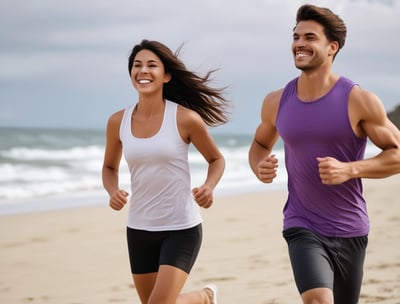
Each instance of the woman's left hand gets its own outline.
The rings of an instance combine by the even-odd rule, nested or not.
[[[192,189],[192,192],[194,199],[200,207],[207,208],[208,208],[212,205],[213,201],[213,191],[210,187],[203,185],[199,187],[197,187]]]

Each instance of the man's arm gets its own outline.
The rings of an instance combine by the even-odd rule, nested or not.
[[[376,178],[383,178],[400,172],[400,132],[389,119],[381,101],[375,94],[361,89],[355,86],[350,95],[350,100],[351,114],[356,111],[360,114],[359,121],[359,130],[368,137],[372,143],[382,150],[379,154],[369,159],[355,163],[353,169],[355,177]]]
[[[264,100],[261,111],[261,124],[257,127],[254,138],[249,151],[249,163],[252,170],[259,180],[265,183],[271,183],[276,175],[277,161],[274,155],[271,155],[272,149],[278,138],[278,134],[275,125],[276,118],[280,100],[283,90],[278,90],[280,91],[273,92],[267,95]]]
[[[400,132],[388,118],[382,103],[378,97],[372,93],[355,86],[352,90],[349,99],[349,117],[354,131],[357,136],[363,137],[367,136],[372,143],[382,150],[379,154],[367,159],[347,163],[343,163],[329,157],[325,158],[318,158],[321,181],[326,184],[336,184],[344,182],[352,178],[384,178],[395,174],[400,173]]]

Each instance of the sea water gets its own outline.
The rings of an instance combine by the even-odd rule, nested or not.
[[[23,211],[31,211],[93,203],[107,203],[107,195],[102,186],[101,173],[105,144],[105,130],[64,129],[10,128],[1,127],[0,132],[0,214],[5,214]],[[226,167],[224,175],[215,191],[215,195],[227,195],[260,190],[268,187],[259,182],[251,171],[248,162],[247,154],[252,140],[252,135],[230,134],[212,134],[226,160]],[[191,144],[188,155],[192,178],[191,182],[193,187],[201,185],[207,175],[207,163],[200,153]],[[129,192],[129,173],[124,159],[122,159],[120,169],[120,186]],[[285,173],[283,169],[275,184],[286,181]],[[281,148],[277,149],[277,155],[281,156]]]
[[[62,207],[73,207],[88,204],[108,204],[107,194],[102,186],[101,173],[105,144],[105,130],[60,129],[8,128],[0,127],[0,215],[19,212],[36,211]],[[279,159],[278,175],[272,184],[262,184],[253,174],[248,164],[248,151],[254,135],[232,134],[215,134],[211,132],[226,161],[226,167],[225,172],[215,191],[215,196],[234,195],[240,193],[260,191],[266,191],[285,188],[287,177],[284,165],[283,144],[278,141],[273,152]],[[189,161],[191,172],[191,183],[193,187],[201,185],[207,175],[207,163],[199,152],[191,145],[189,151]],[[129,192],[129,173],[124,159],[122,159],[120,169],[120,186]]]

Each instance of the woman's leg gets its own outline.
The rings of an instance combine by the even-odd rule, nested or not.
[[[314,303],[329,304],[333,304],[334,302],[333,293],[331,289],[327,288],[315,288],[308,290],[301,294],[302,299],[304,304]]]
[[[141,301],[141,303],[146,304],[148,301],[153,290],[157,277],[158,272],[153,272],[155,273],[141,274],[133,274],[133,281],[138,295]]]
[[[195,227],[183,230],[154,232],[142,231],[128,228],[128,244],[131,267],[134,282],[139,296],[143,304],[156,303],[170,304],[199,303],[216,303],[216,291],[209,287],[200,290],[179,295],[182,289],[199,252],[202,236],[201,224]]]
[[[210,289],[206,289],[180,294],[188,276],[188,274],[181,269],[168,265],[161,265],[155,282],[154,287],[146,304],[157,304],[161,303],[166,304],[211,304],[213,295]]]

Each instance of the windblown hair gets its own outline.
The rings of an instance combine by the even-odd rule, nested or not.
[[[157,55],[163,63],[165,72],[171,74],[171,80],[163,86],[163,98],[174,102],[197,112],[208,126],[215,126],[228,122],[227,112],[228,102],[223,95],[224,88],[213,88],[209,86],[210,76],[215,70],[210,70],[203,78],[195,73],[188,70],[178,56],[182,46],[174,53],[165,45],[157,41],[142,40],[140,44],[134,46],[129,57],[128,70],[131,74],[134,60],[138,52],[145,49],[150,51]]]
[[[344,46],[346,38],[347,31],[346,26],[343,20],[337,15],[333,13],[330,9],[316,6],[308,4],[305,4],[298,9],[297,14],[296,21],[296,25],[301,21],[312,20],[320,24],[324,27],[324,33],[329,41],[334,41],[338,42],[339,47],[336,53],[333,58],[336,56],[340,49]]]

